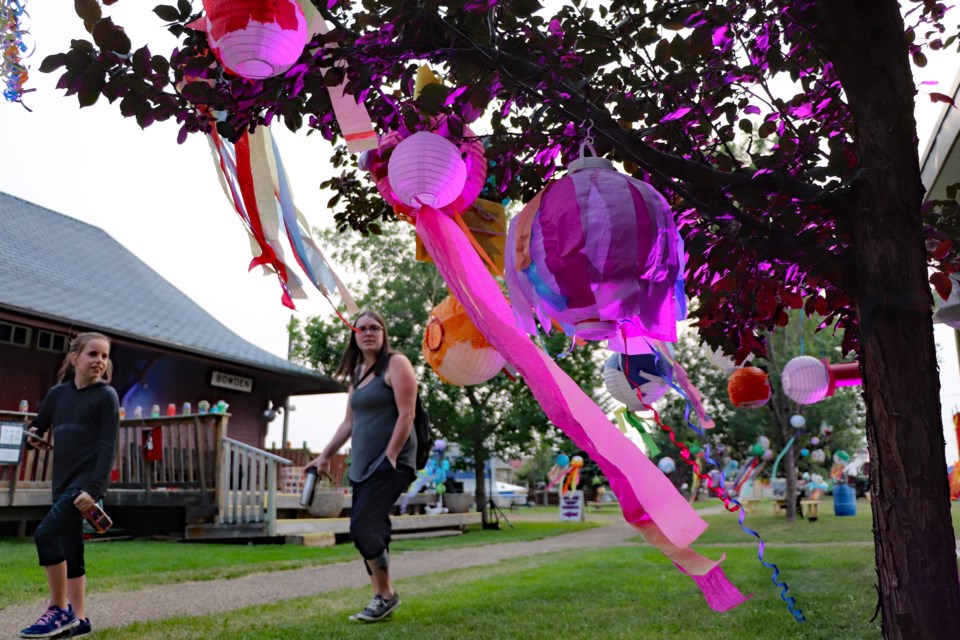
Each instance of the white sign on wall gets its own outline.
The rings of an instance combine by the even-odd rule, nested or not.
[[[217,371],[213,371],[211,381],[211,386],[230,389],[246,393],[252,393],[253,379],[247,377],[229,374]]]
[[[0,422],[0,464],[18,464],[20,460],[23,436],[23,430],[24,426],[22,422]]]

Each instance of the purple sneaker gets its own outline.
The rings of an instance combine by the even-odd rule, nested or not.
[[[51,605],[41,617],[32,625],[20,631],[20,638],[49,638],[68,632],[80,622],[74,614],[71,605],[65,610],[55,605]]]

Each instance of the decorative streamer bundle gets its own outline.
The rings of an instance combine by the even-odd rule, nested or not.
[[[580,471],[585,463],[581,456],[573,456],[570,461],[569,472],[566,477],[562,490],[560,492],[561,498],[571,491],[576,491],[579,484],[580,476]]]
[[[445,483],[450,466],[449,460],[445,459],[444,454],[446,447],[446,440],[439,439],[435,442],[433,452],[425,467],[417,472],[417,476],[404,495],[400,507],[400,513],[405,512],[409,499],[418,493],[426,486],[431,483],[435,483],[435,490],[439,498],[438,502],[442,510],[442,497],[446,491]]]
[[[677,438],[674,429],[660,419],[659,413],[651,406],[645,405],[646,409],[653,412],[656,424],[667,433],[671,442],[680,449],[681,457],[712,493],[723,501],[725,509],[733,513],[738,513],[738,524],[744,532],[756,538],[758,542],[758,559],[761,565],[772,571],[772,582],[779,590],[780,598],[786,603],[788,610],[797,622],[804,622],[806,619],[801,608],[796,604],[796,598],[787,595],[789,588],[785,581],[779,580],[780,571],[778,566],[764,559],[765,544],[760,534],[745,525],[745,513],[740,502],[725,489],[725,473],[719,471],[719,482],[715,483],[709,473],[703,473],[701,464],[687,444]],[[687,404],[685,408],[685,418],[687,425],[697,433],[706,443],[703,455],[703,460],[719,469],[720,463],[711,456],[711,448],[705,433],[689,419],[692,408],[692,401],[672,380],[669,385],[683,397]],[[643,400],[638,389],[638,399]],[[748,477],[749,473],[742,474]]]
[[[326,260],[311,234],[307,220],[293,203],[292,194],[277,147],[267,127],[261,126],[253,133],[245,133],[234,145],[223,139],[214,130],[210,135],[210,143],[221,184],[227,197],[239,215],[248,233],[254,257],[249,267],[261,266],[266,273],[276,273],[283,293],[281,300],[286,307],[294,308],[293,299],[306,297],[299,278],[291,269],[285,258],[280,238],[282,229],[288,240],[295,259],[312,284],[329,300],[331,292],[336,289],[349,312],[354,314],[359,311],[348,291]]]
[[[2,64],[0,64],[0,75],[5,85],[3,92],[4,97],[7,101],[19,103],[26,108],[22,101],[23,94],[34,90],[25,90],[24,86],[28,78],[28,69],[22,63],[21,57],[28,49],[22,38],[28,32],[22,28],[21,17],[26,14],[22,0],[0,0],[0,51],[2,51]]]
[[[562,453],[557,456],[555,465],[548,471],[547,476],[548,483],[546,489],[548,493],[559,481],[560,483],[570,470],[570,457]]]

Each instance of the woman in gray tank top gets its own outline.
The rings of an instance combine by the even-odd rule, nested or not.
[[[417,397],[417,380],[412,364],[405,356],[391,351],[386,326],[382,317],[370,310],[364,310],[359,315],[335,376],[350,383],[348,404],[345,417],[328,444],[308,466],[322,468],[350,438],[352,447],[349,477],[353,488],[351,512],[350,536],[362,557],[374,591],[373,599],[362,611],[350,616],[351,620],[373,622],[386,618],[401,602],[391,584],[389,570],[389,546],[392,532],[389,515],[396,500],[415,478],[416,437],[412,429]]]

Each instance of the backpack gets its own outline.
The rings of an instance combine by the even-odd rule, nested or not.
[[[416,399],[416,404],[415,413],[412,430],[416,434],[417,444],[415,455],[416,471],[425,468],[432,452],[435,442],[432,432],[431,424],[429,416],[424,407],[418,391]],[[353,385],[355,389],[372,371],[372,367],[364,375],[358,378],[355,374],[355,379]]]
[[[416,408],[413,427],[417,439],[416,458],[416,469],[419,470],[425,468],[429,459],[435,443],[431,428],[431,424],[429,416],[424,407],[418,392],[416,402]]]

